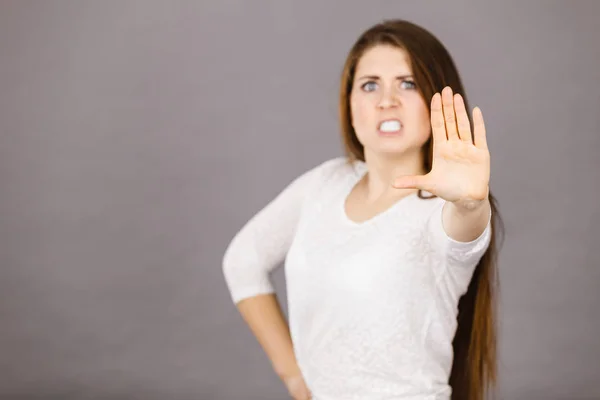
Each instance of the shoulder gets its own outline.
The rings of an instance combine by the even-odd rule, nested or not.
[[[327,183],[337,179],[344,178],[357,172],[357,163],[350,161],[346,156],[340,156],[325,160],[313,167],[304,174],[310,176],[310,179],[316,186]]]
[[[356,162],[351,162],[348,157],[340,156],[338,157],[330,158],[320,162],[305,170],[301,175],[297,177],[293,185],[303,192],[305,197],[308,193],[313,194],[318,193],[324,189],[337,186],[356,174],[358,170]]]
[[[314,169],[319,171],[323,173],[328,173],[336,171],[345,168],[353,166],[350,161],[347,157],[343,156],[337,156],[339,157],[330,158],[318,164]]]

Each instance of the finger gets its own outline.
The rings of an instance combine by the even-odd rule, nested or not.
[[[471,132],[470,123],[467,112],[463,97],[459,94],[455,94],[454,97],[455,112],[456,116],[459,135],[462,141],[472,144],[473,142]]]
[[[473,112],[474,128],[474,143],[477,148],[484,149],[488,150],[486,131],[483,116],[480,108],[476,106]]]
[[[428,175],[424,175],[420,176],[404,176],[396,178],[392,181],[392,186],[397,189],[419,189],[427,191],[431,191],[432,185],[431,180]]]
[[[431,105],[431,115],[430,115],[434,145],[437,143],[441,143],[447,141],[447,137],[446,133],[441,100],[441,95],[436,92],[432,98]]]
[[[444,119],[445,123],[445,127],[447,135],[449,141],[459,139],[456,123],[456,118],[454,108],[454,101],[452,89],[448,86],[443,89],[442,94],[442,103]]]

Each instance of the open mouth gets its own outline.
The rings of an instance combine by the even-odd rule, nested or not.
[[[400,120],[394,119],[388,119],[390,120],[385,120],[380,123],[378,127],[378,131],[382,134],[397,134],[401,132],[403,126]]]

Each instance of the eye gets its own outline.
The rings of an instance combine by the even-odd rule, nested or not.
[[[405,89],[416,89],[416,85],[414,81],[408,80],[403,80],[401,83],[401,87]]]
[[[376,89],[377,87],[377,83],[374,81],[369,81],[360,86],[362,89],[367,92],[370,92]]]

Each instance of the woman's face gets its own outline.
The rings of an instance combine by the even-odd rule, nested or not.
[[[365,148],[365,153],[376,153],[395,156],[415,152],[419,152],[430,136],[431,129],[428,105],[422,97],[415,84],[407,52],[402,49],[387,45],[378,45],[364,52],[357,65],[350,100],[352,124],[358,139]]]

